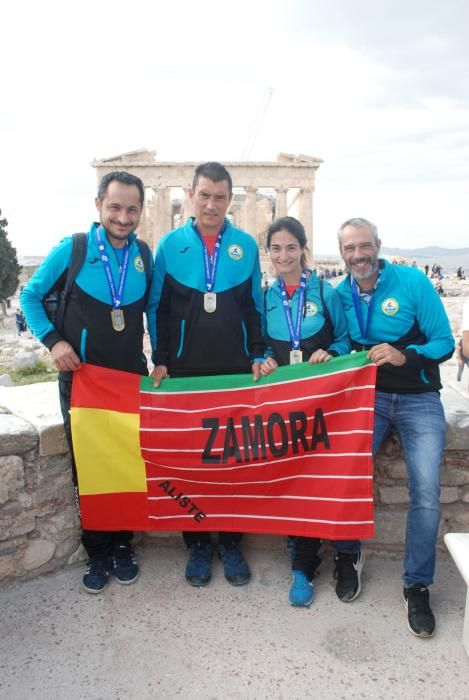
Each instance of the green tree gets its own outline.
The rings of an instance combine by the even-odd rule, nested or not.
[[[15,248],[13,247],[8,239],[7,230],[6,230],[8,223],[6,219],[1,217],[1,209],[0,212],[0,303],[5,310],[5,303],[6,299],[13,295],[19,283],[19,275],[22,269],[18,262]]]

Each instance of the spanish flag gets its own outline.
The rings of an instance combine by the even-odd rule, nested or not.
[[[74,375],[71,412],[73,443],[78,475],[82,527],[97,530],[153,530],[226,531],[298,535],[335,539],[369,538],[373,536],[372,442],[374,397],[376,369],[363,353],[356,353],[318,365],[302,364],[280,368],[255,384],[250,375],[236,375],[167,379],[156,390],[150,378],[84,364]]]

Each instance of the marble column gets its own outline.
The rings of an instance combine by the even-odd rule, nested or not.
[[[249,233],[257,240],[257,232],[256,209],[256,198],[257,188],[249,186],[250,187],[245,187],[246,196],[245,207],[246,214],[245,225],[245,230]]]
[[[164,234],[172,229],[172,218],[170,194],[170,188],[166,187],[161,188],[154,188],[155,198],[155,240],[154,242],[156,246],[160,239]]]
[[[185,223],[189,217],[194,216],[193,207],[192,203],[189,196],[189,192],[190,188],[184,188],[184,199],[183,204],[181,210],[181,225]]]
[[[313,192],[313,187],[308,187],[300,189],[299,214],[299,219],[304,226],[308,243],[308,247],[311,258],[313,253],[313,210],[312,206]]]
[[[276,195],[275,218],[287,216],[287,198],[288,188],[281,187],[276,190]]]

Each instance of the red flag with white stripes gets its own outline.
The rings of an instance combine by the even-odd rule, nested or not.
[[[232,375],[165,380],[159,389],[153,389],[152,379],[85,365],[75,376],[72,400],[72,427],[78,472],[83,526],[89,529],[112,529],[229,531],[299,535],[335,539],[359,539],[373,537],[372,442],[374,394],[376,369],[361,352],[318,365],[303,364],[281,368],[254,384],[250,375]],[[109,433],[100,442],[101,454],[96,454],[97,442],[92,435],[103,421],[103,410]],[[100,464],[103,470],[96,476]]]

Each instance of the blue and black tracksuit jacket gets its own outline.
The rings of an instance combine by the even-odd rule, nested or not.
[[[252,360],[263,357],[265,345],[262,333],[261,314],[261,284],[258,245],[252,236],[234,227],[227,219],[222,237],[214,288],[216,295],[216,310],[212,314],[204,311],[204,296],[206,285],[202,240],[195,229],[193,219],[189,219],[185,225],[170,232],[163,237],[158,246],[148,308],[148,326],[153,349],[152,360],[157,365],[167,365],[170,376],[187,376],[242,373],[250,372]]]
[[[114,331],[111,321],[112,301],[109,286],[97,244],[96,230],[100,225],[95,223],[91,227],[88,237],[86,257],[73,285],[68,299],[62,334],[53,326],[45,312],[43,303],[53,290],[64,285],[72,253],[72,237],[64,238],[48,255],[21,293],[21,305],[29,327],[35,336],[49,349],[60,340],[68,341],[82,361],[108,368],[147,375],[147,365],[143,350],[143,314],[146,305],[147,289],[147,277],[134,232],[130,235],[128,270],[124,287],[122,308],[125,318],[125,328],[121,331]],[[122,250],[115,250],[108,241],[105,231],[101,226],[100,233],[105,245],[114,282],[117,289]]]
[[[429,279],[419,269],[395,265],[380,259],[380,274],[376,288],[366,338],[362,334],[353,301],[350,274],[337,287],[344,309],[353,348],[358,350],[367,349],[381,343],[388,343],[403,353],[407,363],[398,367],[388,364],[378,367],[376,389],[392,393],[420,393],[441,390],[439,364],[451,357],[454,351],[454,343],[448,318],[441,300]],[[366,329],[369,306],[361,296],[359,300],[364,325]]]
[[[300,348],[303,353],[303,360],[307,361],[316,350],[323,349],[333,356],[337,356],[350,353],[350,344],[346,322],[340,299],[335,289],[328,284],[321,281],[311,270],[306,284],[305,297],[302,311]],[[264,328],[270,352],[279,365],[286,365],[290,363],[290,352],[292,346],[282,301],[281,291],[277,280],[265,291],[264,304]],[[293,325],[297,317],[299,298],[298,288],[291,299],[290,303]]]

